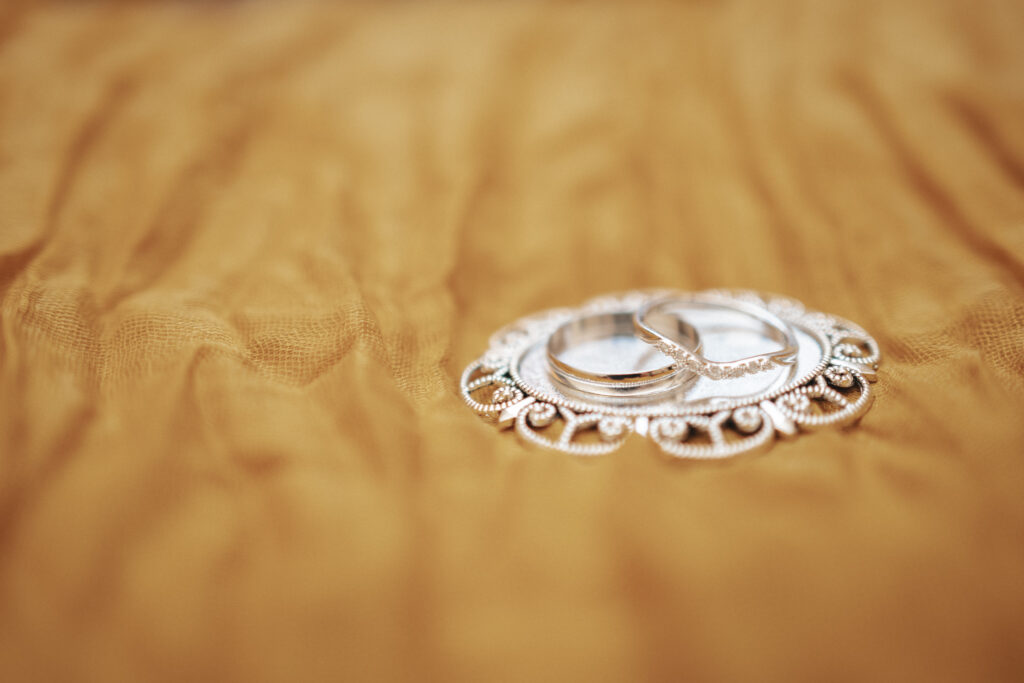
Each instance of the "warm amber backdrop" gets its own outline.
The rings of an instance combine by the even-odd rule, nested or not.
[[[0,676],[3,681],[929,681],[1024,680],[1024,5],[1019,1],[805,2],[363,4],[245,3],[4,4],[0,17]],[[875,405],[857,430],[828,431],[778,445],[768,455],[721,464],[667,462],[641,440],[596,463],[528,449],[476,418],[456,397],[456,376],[497,326],[528,312],[613,290],[643,287],[760,287],[854,319],[876,335],[886,355]]]

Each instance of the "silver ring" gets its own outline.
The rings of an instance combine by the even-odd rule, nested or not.
[[[648,396],[654,392],[681,385],[686,379],[696,379],[695,375],[673,361],[654,369],[603,373],[589,371],[566,362],[561,358],[567,350],[584,343],[614,337],[635,337],[634,315],[632,311],[591,313],[565,322],[550,335],[547,342],[547,357],[552,377],[565,387],[587,394],[610,396]],[[699,335],[693,326],[676,316],[668,335],[676,345],[696,351],[700,349]]]
[[[633,318],[636,336],[675,360],[682,368],[713,380],[741,377],[767,371],[779,366],[792,364],[799,349],[798,341],[791,327],[764,307],[735,300],[718,302],[712,299],[693,299],[672,297],[650,301],[640,306]],[[713,361],[701,355],[699,349],[691,349],[673,339],[671,334],[665,334],[650,324],[658,319],[672,321],[681,320],[680,316],[668,312],[672,308],[715,308],[740,312],[762,324],[767,336],[782,345],[781,349],[748,357],[727,361]]]

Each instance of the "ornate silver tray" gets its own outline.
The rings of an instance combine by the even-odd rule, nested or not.
[[[631,433],[652,439],[668,455],[683,458],[720,458],[766,449],[779,436],[795,436],[799,431],[855,423],[872,404],[870,387],[881,356],[876,342],[860,327],[838,316],[808,310],[791,298],[738,290],[711,290],[695,293],[659,290],[629,292],[592,299],[576,309],[553,309],[522,318],[493,334],[487,352],[467,366],[459,382],[466,405],[503,428],[513,428],[526,442],[580,456],[604,455],[618,448]],[[581,314],[634,310],[648,300],[668,296],[685,300],[723,302],[738,301],[763,305],[794,328],[800,347],[794,364],[758,375],[711,380],[703,376],[672,393],[644,401],[623,401],[571,394],[550,378],[545,351],[546,340],[562,323]],[[636,339],[610,339],[579,350],[580,362],[642,364],[651,347]],[[728,354],[742,355],[757,346],[759,339],[716,332],[714,313],[686,319],[700,329],[708,345]]]

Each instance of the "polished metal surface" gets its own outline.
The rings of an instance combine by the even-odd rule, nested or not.
[[[792,364],[798,349],[796,338],[791,326],[763,306],[744,301],[705,295],[688,295],[652,300],[640,306],[635,313],[633,320],[637,336],[662,352],[690,371],[715,380],[734,378],[769,371],[779,366]],[[701,354],[699,349],[690,348],[677,342],[670,333],[676,322],[698,311],[710,311],[720,317],[718,325],[727,329],[741,330],[753,323],[757,332],[765,339],[775,343],[747,356],[745,351],[737,357],[725,354],[723,359],[713,359]],[[714,351],[723,351],[717,347],[708,347]]]
[[[546,345],[547,359],[554,380],[573,393],[632,398],[646,397],[672,390],[695,378],[695,374],[687,370],[652,346],[648,346],[639,353],[635,352],[634,310],[602,312],[572,317],[561,325],[548,337]],[[666,327],[666,335],[673,343],[695,351],[700,349],[700,338],[694,327],[680,317],[674,317]]]
[[[618,448],[631,432],[651,439],[667,454],[681,458],[723,458],[768,447],[777,438],[826,426],[852,424],[864,414],[873,400],[868,382],[875,379],[880,356],[877,344],[863,329],[837,316],[808,310],[793,299],[748,291],[714,290],[705,292],[636,291],[596,298],[575,309],[554,309],[522,318],[493,334],[488,351],[467,367],[460,381],[462,397],[478,414],[493,418],[500,427],[510,427],[530,443],[581,456],[605,454]],[[696,373],[684,363],[669,363],[659,349],[624,327],[626,318],[634,325],[634,315],[658,334],[697,351],[706,362],[733,365],[757,359],[756,370]],[[559,364],[572,367],[574,384],[564,382]]]

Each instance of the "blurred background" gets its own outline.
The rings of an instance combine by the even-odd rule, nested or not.
[[[1024,677],[1024,167],[1024,5],[1013,0],[700,2],[7,2],[0,9],[0,679],[11,681],[545,680],[1014,681]],[[596,463],[528,449],[477,419],[457,397],[457,375],[501,325],[540,308],[571,305],[604,292],[645,287],[744,287],[781,293],[860,323],[880,341],[885,358],[875,406],[856,430],[817,433],[729,465],[666,463],[642,440]]]

